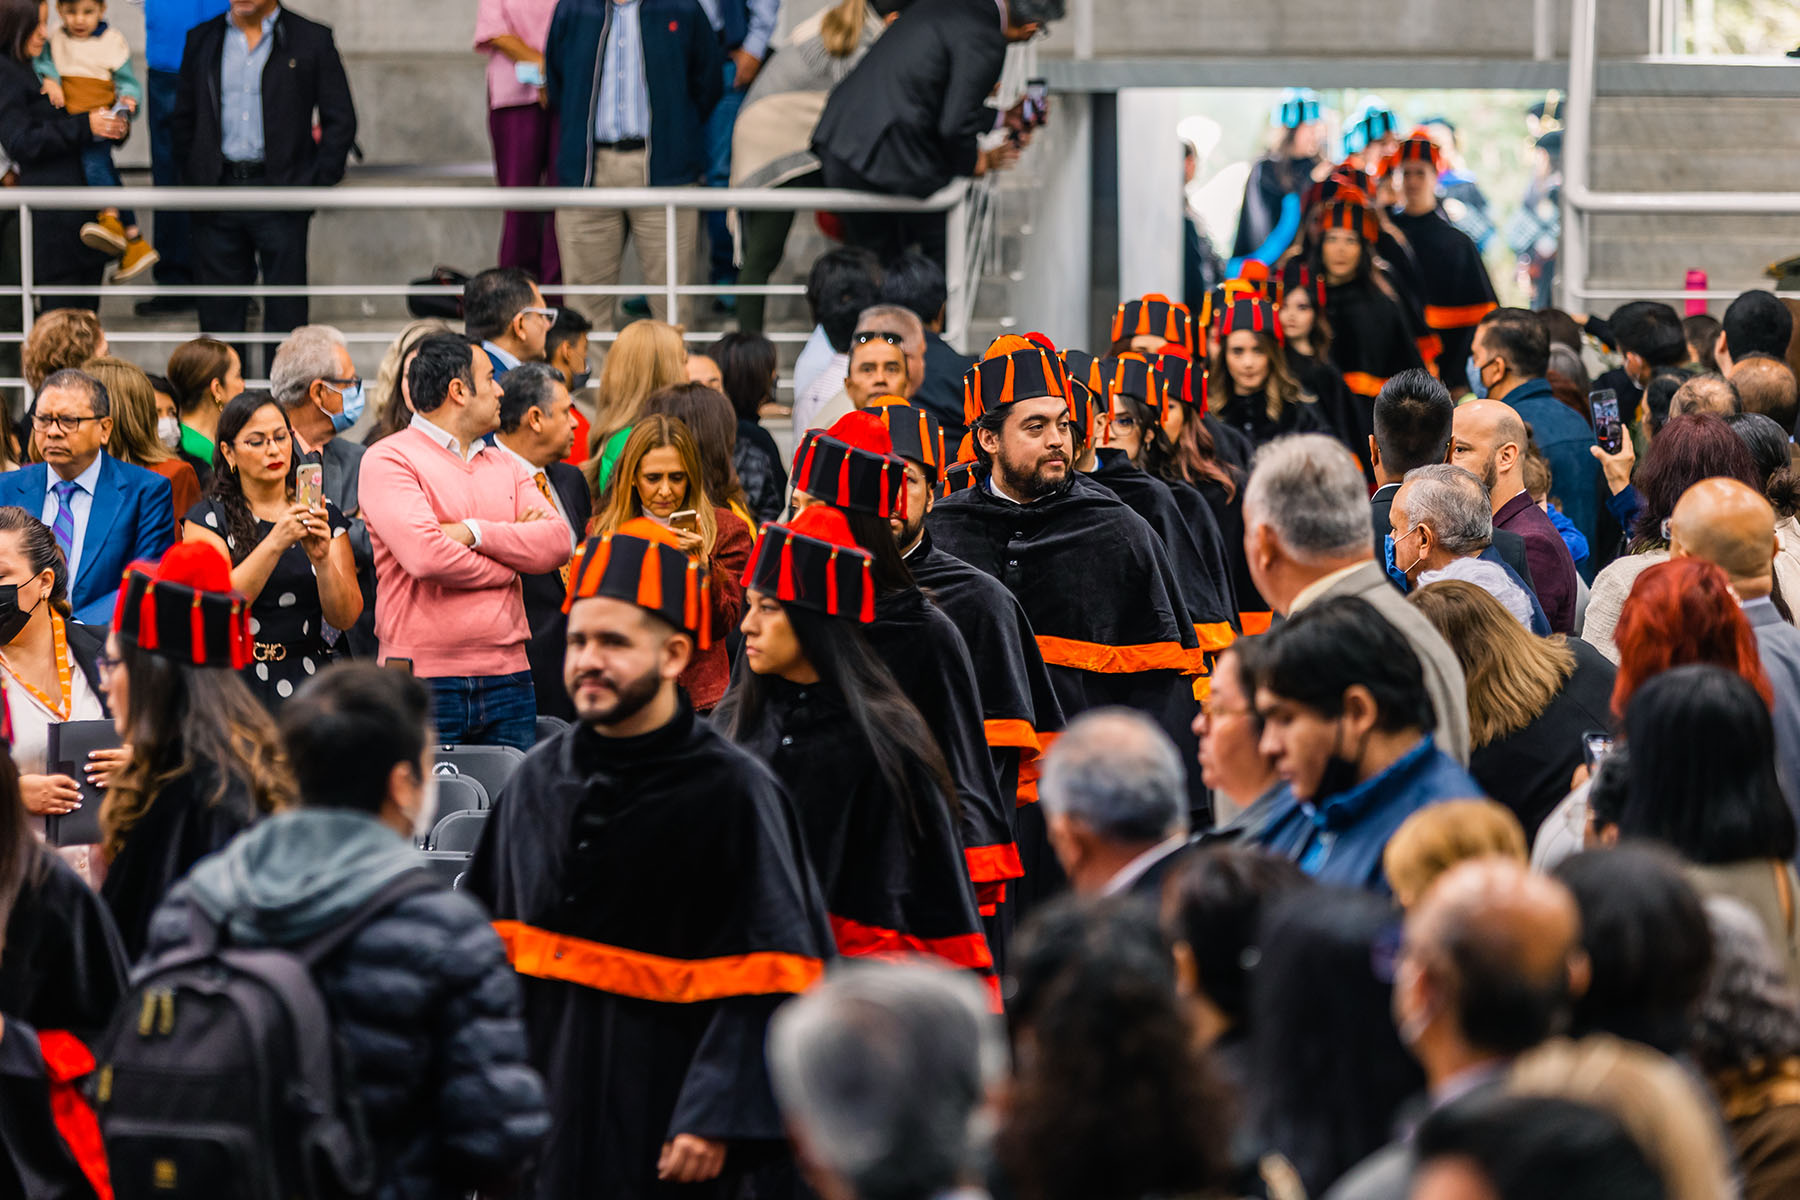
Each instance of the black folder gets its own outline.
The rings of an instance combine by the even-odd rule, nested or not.
[[[77,781],[82,792],[81,807],[67,814],[47,816],[46,821],[46,840],[53,846],[90,845],[100,843],[99,814],[106,791],[87,780],[86,765],[90,751],[117,748],[122,743],[111,719],[52,723],[48,728],[46,770],[47,774],[64,774]]]

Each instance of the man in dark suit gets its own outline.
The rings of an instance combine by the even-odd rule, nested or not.
[[[1064,0],[918,0],[906,7],[848,76],[832,91],[813,136],[812,151],[819,157],[826,186],[925,198],[959,177],[977,175],[1007,162],[1016,151],[1010,144],[983,153],[977,139],[1007,124],[1021,145],[1030,139],[1021,104],[1003,114],[986,103],[1002,73],[1008,43],[1028,41],[1065,11]],[[942,214],[844,214],[847,240],[891,262],[914,244],[942,266],[946,256],[945,224]]]
[[[70,601],[76,623],[109,624],[120,582],[127,565],[139,559],[157,560],[175,540],[170,485],[162,476],[109,456],[103,449],[112,432],[111,399],[101,382],[78,370],[61,370],[46,378],[32,411],[35,436],[44,461],[0,474],[0,506],[17,506],[39,517],[53,532],[67,559]]]
[[[546,361],[546,339],[557,318],[557,310],[547,306],[538,287],[529,274],[518,267],[497,267],[478,273],[466,282],[463,295],[465,335],[480,346],[491,362],[496,380],[524,362]]]
[[[519,461],[570,528],[572,549],[585,534],[592,510],[590,491],[580,470],[563,461],[572,451],[575,432],[570,394],[560,372],[544,363],[527,363],[506,374],[495,446]],[[530,639],[527,650],[540,715],[551,715],[574,721],[574,709],[562,679],[567,626],[562,607],[567,589],[567,566],[556,571],[521,577]]]
[[[1079,894],[1130,895],[1156,904],[1164,880],[1188,845],[1187,777],[1173,742],[1152,720],[1130,709],[1109,708],[1090,711],[1071,722],[1046,756],[1039,787],[1050,843],[1074,890]]]
[[[333,186],[342,180],[358,125],[344,69],[329,28],[280,7],[276,0],[231,0],[230,11],[188,31],[172,123],[175,152],[185,185],[262,187]],[[265,284],[304,285],[307,281],[307,243],[310,212],[227,211],[195,213],[192,236],[195,279],[200,284],[254,284],[259,266]],[[246,327],[247,297],[202,297],[197,306],[202,329],[209,331],[240,331]],[[307,322],[308,303],[305,297],[268,297],[263,300],[265,330],[287,332]]]

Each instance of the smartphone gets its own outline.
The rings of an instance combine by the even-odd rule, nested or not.
[[[696,535],[699,531],[698,515],[696,510],[680,510],[671,515],[670,522],[671,528]]]
[[[296,468],[296,499],[311,508],[319,508],[323,502],[322,484],[322,465],[314,463],[303,463]]]
[[[1617,396],[1613,389],[1598,389],[1589,394],[1589,403],[1598,444],[1609,454],[1618,454],[1623,448],[1624,431]]]
[[[543,66],[537,63],[521,62],[514,63],[515,77],[520,84],[527,86],[543,87],[547,84]]]
[[[1591,730],[1583,735],[1584,761],[1591,775],[1596,772],[1599,766],[1613,751],[1615,744],[1615,736]]]
[[[1023,115],[1028,128],[1034,128],[1043,124],[1046,118],[1047,106],[1047,80],[1040,78],[1034,78],[1027,81],[1024,99]]]
[[[113,116],[124,119],[129,120],[131,116],[130,110],[123,101],[118,101],[107,111]]]

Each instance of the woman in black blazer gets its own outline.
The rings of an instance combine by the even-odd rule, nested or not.
[[[82,149],[96,140],[122,141],[129,131],[128,121],[103,109],[80,115],[66,113],[49,102],[30,62],[44,46],[48,4],[33,0],[0,0],[0,146],[12,163],[18,186],[86,186],[81,157]],[[92,210],[34,211],[34,279],[41,284],[99,285],[106,259],[80,242],[79,228],[94,215]],[[98,309],[98,296],[58,298],[51,306]],[[9,261],[9,276],[16,283],[16,265]],[[3,236],[9,244],[17,234],[8,229]],[[5,222],[15,224],[17,215],[7,212]]]

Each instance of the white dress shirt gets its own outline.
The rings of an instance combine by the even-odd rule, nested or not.
[[[67,576],[73,591],[73,581],[77,579],[85,545],[85,534],[98,481],[106,454],[102,449],[92,463],[73,481],[79,489],[70,497],[70,506],[73,519],[72,543],[67,555]],[[47,466],[44,503],[40,515],[44,524],[54,529],[55,519],[61,503],[55,491],[56,485],[62,481],[55,469]]]

